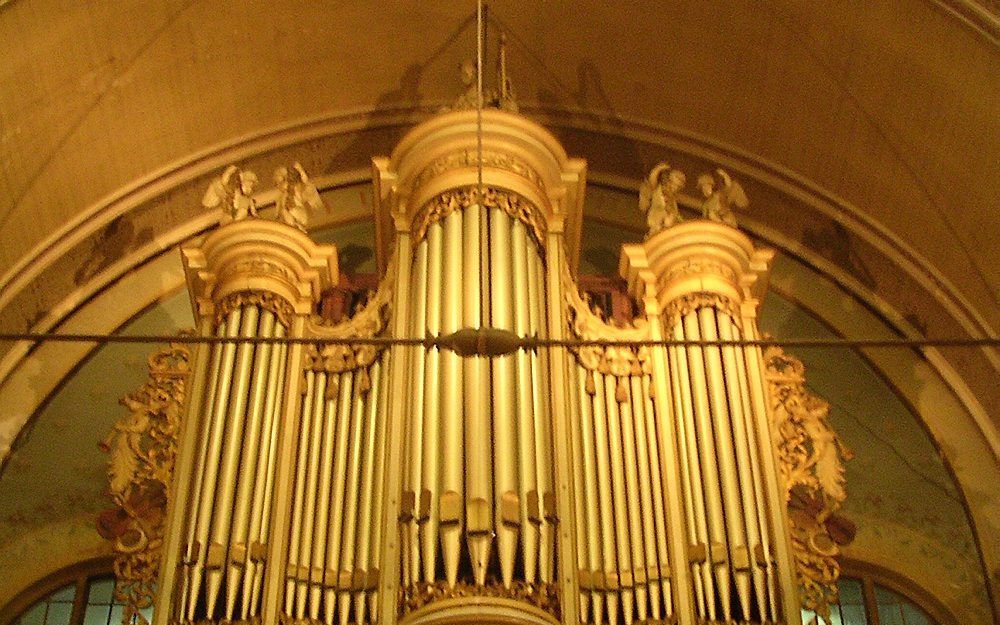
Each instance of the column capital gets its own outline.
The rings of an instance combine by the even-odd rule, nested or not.
[[[215,315],[218,305],[231,296],[247,292],[270,294],[286,302],[289,314],[310,314],[322,291],[336,285],[338,278],[337,252],[335,246],[315,244],[304,232],[280,222],[257,218],[247,218],[231,222],[211,232],[198,244],[186,247],[181,250],[187,284],[196,318]]]
[[[735,317],[754,318],[761,298],[765,294],[770,263],[776,252],[767,248],[755,248],[748,236],[735,228],[719,222],[699,219],[682,222],[655,234],[642,243],[623,246],[619,270],[628,285],[629,291],[639,302],[651,297],[656,299],[661,310],[666,310],[674,303],[696,297],[710,297],[732,308]]]

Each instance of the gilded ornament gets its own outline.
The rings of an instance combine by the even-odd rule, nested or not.
[[[223,299],[216,308],[215,317],[215,325],[220,325],[234,309],[244,306],[255,306],[273,313],[279,322],[287,328],[291,326],[291,321],[295,313],[291,304],[283,298],[271,292],[265,291],[241,291],[232,294]]]
[[[800,360],[783,352],[780,347],[768,347],[764,353],[771,411],[771,424],[779,470],[783,480],[789,513],[793,552],[798,574],[802,605],[830,623],[830,605],[837,601],[837,580],[841,572],[836,557],[840,552],[838,542],[830,532],[833,517],[846,498],[844,462],[854,455],[837,437],[828,420],[829,404],[808,392],[805,387],[805,367]]]
[[[540,210],[525,198],[514,192],[490,187],[484,187],[481,196],[477,187],[466,187],[459,189],[453,189],[445,192],[428,201],[415,215],[412,227],[414,246],[423,239],[430,225],[445,218],[451,213],[478,204],[488,209],[497,208],[507,215],[524,223],[538,246],[541,253],[544,249],[544,235],[546,231],[545,219]]]
[[[706,200],[702,204],[703,218],[724,223],[733,227],[737,225],[733,208],[744,209],[748,207],[749,201],[741,185],[736,181],[723,169],[716,169],[714,173],[700,175],[696,183]]]
[[[296,162],[290,167],[281,167],[276,170],[274,177],[279,195],[276,202],[277,214],[277,220],[305,232],[309,211],[317,211],[324,207],[318,191],[300,164]]]
[[[510,599],[534,606],[550,614],[556,619],[560,619],[560,606],[557,583],[530,583],[522,581],[513,581],[509,588],[497,581],[481,585],[460,581],[451,587],[444,579],[432,583],[422,582],[403,587],[400,591],[400,614],[407,614],[427,605],[446,599],[461,598],[489,597]]]
[[[205,208],[220,208],[224,214],[220,223],[224,224],[232,221],[237,221],[250,217],[258,217],[256,203],[252,196],[258,180],[255,173],[239,169],[236,165],[230,165],[224,171],[220,177],[212,181],[203,197],[202,204]]]
[[[686,177],[684,173],[677,169],[672,168],[668,163],[663,162],[654,167],[640,186],[639,193],[639,206],[640,212],[646,215],[648,228],[647,238],[681,221],[677,199],[679,193],[686,183]]]
[[[429,180],[434,178],[447,171],[465,167],[476,167],[481,163],[483,167],[501,169],[516,174],[529,180],[541,188],[545,187],[539,174],[529,165],[524,161],[512,155],[492,150],[484,150],[479,159],[479,151],[475,149],[467,149],[462,151],[452,152],[435,160],[421,171],[414,181],[413,188],[418,188]]]
[[[101,446],[108,454],[109,493],[116,507],[104,511],[98,518],[98,532],[114,543],[115,598],[125,603],[123,623],[148,624],[139,610],[152,606],[162,550],[165,514],[178,446],[181,408],[185,399],[190,371],[190,352],[185,344],[173,343],[170,347],[154,353],[148,360],[149,378],[142,388],[120,400],[129,413],[119,419]]]
[[[568,270],[564,267],[562,281],[570,333],[583,341],[642,341],[651,339],[648,322],[644,319],[638,318],[628,327],[617,327],[607,324],[581,295]],[[648,347],[633,347],[618,345],[583,345],[570,348],[582,367],[593,373],[610,374],[620,379],[616,389],[616,398],[621,402],[628,400],[623,378],[634,375],[647,375],[652,373]],[[588,377],[586,389],[592,395],[595,391],[592,379]]]
[[[664,317],[668,327],[672,327],[678,323],[688,314],[702,308],[714,308],[729,315],[737,326],[741,328],[742,322],[739,305],[730,298],[716,293],[706,292],[695,292],[676,298],[668,303],[664,311]]]

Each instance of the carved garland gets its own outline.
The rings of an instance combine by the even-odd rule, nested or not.
[[[423,239],[429,226],[443,219],[449,214],[457,210],[462,210],[477,203],[488,209],[497,208],[509,216],[525,224],[539,248],[540,254],[544,249],[544,236],[546,225],[544,217],[535,205],[520,195],[511,191],[489,187],[483,187],[482,199],[475,186],[447,191],[428,201],[415,215],[412,228],[414,245]]]
[[[550,614],[556,619],[560,619],[560,612],[558,586],[554,583],[537,583],[533,584],[522,581],[514,581],[509,588],[498,581],[481,586],[459,581],[453,586],[442,580],[431,583],[418,583],[401,588],[399,604],[401,614],[412,612],[422,607],[442,600],[456,598],[491,597],[510,599],[534,606]]]
[[[612,375],[617,378],[616,398],[620,403],[628,400],[628,381],[622,378],[635,375],[649,375],[652,369],[648,347],[601,346],[590,345],[569,347],[581,366],[589,372],[586,384],[586,391],[593,395],[596,391],[593,375],[597,373]],[[629,327],[617,327],[609,325],[595,312],[581,295],[568,270],[564,265],[562,279],[569,330],[571,334],[583,340],[640,341],[650,339],[648,320],[636,318]]]
[[[242,291],[228,295],[216,306],[215,322],[216,326],[221,325],[233,310],[243,306],[252,305],[271,312],[275,315],[279,322],[287,328],[291,327],[291,321],[295,313],[291,304],[283,298],[271,292],[259,291]]]
[[[669,302],[666,306],[664,312],[667,327],[673,327],[678,323],[688,314],[702,308],[714,308],[729,315],[737,327],[742,327],[742,320],[739,305],[730,298],[716,293],[706,292],[698,292],[684,295]]]
[[[414,181],[413,188],[418,188],[430,179],[434,178],[447,171],[464,167],[477,167],[480,161],[477,156],[478,152],[475,148],[462,151],[450,153],[434,161],[420,172]],[[538,172],[524,161],[509,154],[485,149],[482,153],[482,166],[492,168],[505,170],[530,180],[540,188],[544,188],[544,184]]]
[[[808,392],[805,387],[805,368],[801,361],[785,353],[778,347],[769,347],[764,352],[771,405],[772,430],[780,473],[784,481],[786,502],[789,507],[793,552],[797,569],[803,607],[814,611],[830,623],[830,604],[837,600],[837,580],[841,572],[836,557],[840,552],[837,541],[830,533],[831,518],[846,498],[844,465],[853,455],[836,436],[828,421],[829,404]]]
[[[115,597],[126,605],[122,622],[131,623],[134,616],[143,625],[148,623],[138,610],[152,606],[161,556],[165,514],[177,451],[181,409],[185,399],[190,372],[189,351],[185,344],[175,344],[151,355],[148,361],[149,379],[140,389],[120,401],[130,412],[118,420],[101,446],[109,455],[109,493],[116,507],[101,512],[97,522],[99,534],[114,542],[114,569],[116,577]]]

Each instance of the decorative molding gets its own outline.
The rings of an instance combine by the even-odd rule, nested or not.
[[[478,157],[479,151],[471,148],[465,150],[449,153],[435,160],[421,171],[415,178],[412,184],[413,188],[418,188],[429,180],[438,176],[447,171],[467,167],[478,167],[480,162],[484,168],[492,168],[501,169],[515,174],[531,181],[541,189],[545,188],[544,181],[535,169],[525,161],[507,153],[494,150],[483,150],[481,161]]]
[[[740,307],[733,299],[717,293],[705,292],[696,292],[687,294],[671,300],[666,306],[663,312],[666,327],[673,327],[683,319],[687,314],[702,308],[714,308],[720,311],[727,313],[738,327],[742,327],[742,319]]]
[[[114,570],[116,578],[115,597],[126,603],[124,619],[129,623],[134,615],[140,625],[148,625],[139,610],[153,605],[164,537],[164,521],[177,452],[181,408],[185,399],[190,371],[190,352],[186,344],[174,343],[148,357],[149,379],[138,391],[123,398],[121,402],[130,412],[120,419],[101,446],[109,455],[109,493],[116,507],[103,511],[98,519],[98,531],[103,537],[113,541],[115,553]]]
[[[850,541],[854,535],[843,537],[836,526],[834,516],[846,499],[844,462],[851,459],[852,454],[838,438],[828,421],[829,404],[808,392],[805,386],[805,367],[800,360],[787,354],[780,347],[769,347],[764,354],[769,395],[772,436],[789,512],[792,548],[798,575],[801,604],[806,609],[813,610],[826,621],[830,623],[830,604],[837,601],[837,581],[840,575],[840,566],[836,558],[840,552],[839,545]]]
[[[513,581],[509,588],[496,581],[480,586],[459,581],[452,587],[446,581],[441,580],[431,583],[419,583],[400,588],[399,611],[401,615],[409,613],[439,601],[458,598],[493,597],[513,600],[533,606],[551,615],[558,620],[560,616],[560,607],[558,587],[557,583],[538,583],[532,584],[522,581]]]

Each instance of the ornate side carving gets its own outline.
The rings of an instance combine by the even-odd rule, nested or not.
[[[131,623],[134,616],[141,625],[148,623],[138,610],[153,605],[154,585],[158,576],[168,495],[177,452],[181,409],[186,395],[190,369],[188,348],[183,344],[176,343],[151,355],[148,361],[149,379],[140,389],[120,400],[130,413],[119,420],[101,446],[109,455],[109,493],[116,507],[103,511],[97,521],[99,534],[114,542],[116,586],[114,595],[126,604],[122,623]]]
[[[429,583],[417,583],[400,589],[400,614],[405,614],[438,601],[455,598],[491,597],[510,599],[534,606],[550,614],[556,619],[560,618],[558,586],[554,583],[543,583],[531,584],[521,581],[514,581],[509,589],[499,582],[494,582],[479,586],[465,582],[458,582],[452,588],[445,580]]]
[[[356,369],[360,370],[359,384],[365,392],[371,387],[366,372],[386,347],[382,345],[360,344],[323,344],[322,338],[371,338],[381,335],[388,325],[396,265],[393,257],[389,263],[390,270],[383,278],[372,296],[357,314],[336,325],[325,325],[321,317],[315,316],[310,320],[309,332],[317,337],[317,343],[308,344],[304,350],[304,369],[318,372],[337,373]],[[328,385],[327,394],[336,392],[336,386]]]
[[[478,191],[474,186],[446,191],[425,204],[415,215],[412,228],[414,244],[423,239],[429,226],[445,217],[452,212],[478,203],[489,209],[498,208],[511,217],[524,223],[541,250],[545,249],[543,244],[546,227],[544,217],[536,206],[521,196],[508,190],[485,187],[481,199]]]
[[[254,305],[271,312],[277,317],[278,321],[287,328],[291,326],[291,320],[295,313],[291,304],[283,298],[271,292],[251,291],[243,291],[226,296],[216,307],[215,318],[216,325],[222,324],[231,311],[241,306]]]
[[[840,552],[838,544],[848,543],[852,536],[844,537],[835,516],[846,497],[844,463],[853,455],[837,437],[828,420],[829,404],[808,392],[805,387],[805,369],[803,363],[777,346],[765,349],[766,375],[769,389],[773,436],[779,471],[783,479],[791,524],[793,550],[798,574],[803,607],[814,611],[826,621],[830,623],[830,603],[837,600],[837,580],[841,572],[836,557]]]
[[[593,395],[595,391],[593,373],[610,374],[619,379],[616,394],[618,401],[626,401],[628,396],[626,376],[650,374],[652,369],[648,347],[584,345],[569,348],[577,357],[579,364],[592,373],[587,379],[587,391]],[[648,340],[650,336],[648,321],[638,317],[628,327],[617,327],[607,324],[581,295],[572,277],[564,266],[562,282],[570,334],[582,340],[637,341]]]

